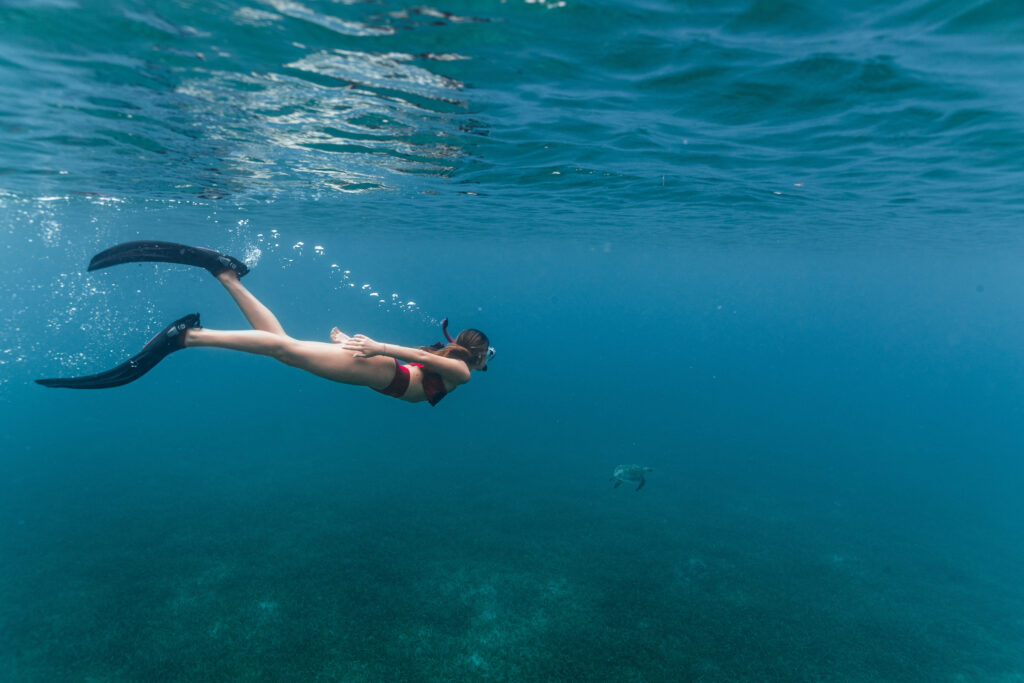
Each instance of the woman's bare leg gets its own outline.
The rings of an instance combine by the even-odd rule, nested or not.
[[[275,315],[243,286],[234,270],[226,269],[216,276],[232,297],[254,330],[225,331],[202,328],[191,328],[185,331],[182,343],[185,347],[203,346],[230,349],[271,357],[290,366],[299,368],[333,381],[382,389],[391,383],[395,372],[395,361],[389,357],[357,358],[349,351],[343,351],[339,345],[348,336],[334,328],[331,335],[333,343],[303,341],[289,337]]]
[[[234,270],[226,269],[216,276],[221,283],[232,297],[248,321],[254,329],[278,335],[286,335],[285,330],[273,313],[243,286]]]
[[[190,328],[184,332],[183,347],[211,347],[231,349],[271,357],[290,366],[299,368],[330,380],[380,389],[390,385],[395,373],[395,360],[389,357],[356,358],[351,351],[342,350],[338,344],[297,340],[285,335],[263,330],[221,331],[203,328]]]

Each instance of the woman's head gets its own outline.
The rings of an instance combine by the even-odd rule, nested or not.
[[[424,349],[441,356],[455,358],[465,362],[472,368],[476,367],[481,370],[487,371],[487,362],[493,355],[493,350],[490,346],[488,337],[482,332],[472,328],[461,331],[454,340],[446,346],[439,348],[432,348],[424,347]]]
[[[455,344],[464,348],[470,352],[471,357],[467,362],[471,367],[475,364],[479,364],[481,370],[486,371],[489,358],[493,356],[493,351],[490,346],[488,337],[482,332],[473,328],[469,328],[459,333],[455,340]]]

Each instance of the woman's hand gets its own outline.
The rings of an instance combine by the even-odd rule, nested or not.
[[[342,332],[335,326],[330,332],[330,339],[335,343],[339,344],[343,344],[346,340],[350,339],[349,335]]]
[[[361,358],[367,358],[383,354],[385,345],[375,341],[364,335],[360,334],[345,339],[342,343],[342,348],[346,350],[354,351],[354,357]]]

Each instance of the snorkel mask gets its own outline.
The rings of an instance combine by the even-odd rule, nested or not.
[[[455,343],[455,340],[452,338],[447,329],[448,323],[448,318],[442,319],[441,326],[442,332],[448,343]],[[495,348],[489,345],[486,354],[486,361],[480,371],[487,371],[487,363],[495,356],[496,352]]]

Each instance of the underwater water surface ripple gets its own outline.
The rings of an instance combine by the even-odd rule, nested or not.
[[[1024,19],[1015,0],[800,3],[777,0],[730,2],[520,2],[450,2],[438,6],[349,2],[22,2],[0,3],[0,143],[0,189],[22,196],[92,192],[136,199],[225,198],[241,202],[287,197],[351,205],[351,193],[398,190],[404,201],[419,193],[484,197],[474,205],[458,204],[462,214],[492,215],[495,206],[518,215],[507,230],[571,231],[556,219],[568,212],[588,212],[590,228],[610,231],[642,219],[645,234],[749,235],[861,241],[892,235],[922,239],[1012,239],[1023,203]]]

